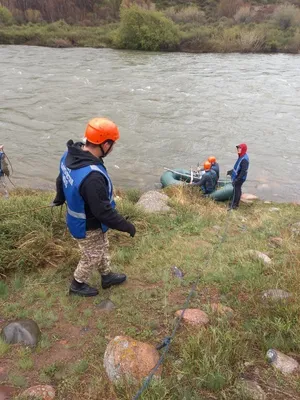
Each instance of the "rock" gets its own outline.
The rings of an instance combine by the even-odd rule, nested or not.
[[[262,294],[262,298],[264,299],[268,299],[276,301],[283,300],[291,297],[291,294],[283,290],[279,289],[270,289],[268,290],[263,292]]]
[[[283,374],[288,375],[293,373],[299,370],[299,363],[294,359],[276,350],[272,349],[269,349],[267,353],[266,357],[269,363],[276,369],[280,370]]]
[[[0,400],[8,400],[12,399],[13,394],[14,392],[14,388],[6,386],[0,386]]]
[[[102,310],[106,311],[110,311],[116,308],[115,304],[114,304],[111,300],[107,299],[100,302],[100,303],[95,306]]]
[[[36,398],[39,400],[51,400],[55,398],[55,391],[53,387],[49,385],[38,385],[30,388],[24,391],[21,395],[21,397],[27,397],[32,398]]]
[[[180,279],[182,279],[184,277],[184,273],[177,267],[176,266],[172,266],[171,269],[171,271],[172,275]]]
[[[241,198],[240,201],[246,204],[253,204],[253,200],[249,200]]]
[[[280,211],[280,209],[276,207],[272,207],[268,210],[271,212],[276,212]]]
[[[265,254],[256,250],[250,250],[249,252],[250,256],[251,256],[256,259],[260,260],[266,265],[268,265],[272,263],[271,259]]]
[[[271,201],[264,201],[264,204],[271,204]]]
[[[183,321],[184,322],[190,325],[196,326],[200,326],[205,325],[209,323],[209,319],[207,314],[199,309],[186,309],[182,319]],[[180,317],[182,312],[182,310],[178,310],[175,314],[176,317]]]
[[[211,228],[214,229],[216,231],[220,231],[221,230],[221,226],[217,225],[215,225]]]
[[[145,193],[141,196],[141,197],[137,203],[137,205],[145,211],[150,213],[157,212],[163,212],[168,211],[171,209],[167,204],[169,198],[166,194],[156,191],[149,191]]]
[[[212,311],[212,312],[216,313],[220,315],[225,315],[230,317],[233,316],[234,312],[230,307],[225,306],[220,303],[213,303],[209,305],[211,306],[210,307]]]
[[[140,342],[125,336],[118,336],[109,342],[104,355],[104,367],[110,381],[115,382],[119,380],[126,380],[136,382],[141,380],[147,376],[159,360],[159,353],[154,347],[146,343]],[[161,374],[161,368],[156,371],[155,376],[159,377]]]
[[[1,335],[3,339],[6,343],[12,344],[21,343],[30,346],[36,346],[40,337],[41,333],[39,328],[35,321],[28,319],[24,320],[20,320],[14,321],[5,326],[2,330]]]
[[[259,386],[257,382],[249,380],[243,379],[240,382],[243,390],[243,394],[247,396],[247,398],[254,400],[264,400],[266,399],[266,395],[262,388]]]
[[[283,239],[279,237],[272,237],[274,238],[270,238],[270,244],[274,247],[281,247],[283,243]]]
[[[243,193],[241,197],[241,200],[245,200],[250,201],[256,200],[260,199],[256,196],[252,194]]]
[[[300,222],[298,222],[293,224],[292,223],[291,229],[292,233],[299,234],[300,234]]]
[[[90,331],[91,330],[89,326],[86,326],[82,328],[81,327],[80,334],[83,335]]]

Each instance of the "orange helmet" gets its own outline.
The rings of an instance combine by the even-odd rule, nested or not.
[[[204,168],[205,172],[206,170],[210,170],[211,168],[211,163],[209,161],[205,161],[204,164]]]
[[[216,163],[216,157],[214,156],[210,156],[208,159],[208,160],[211,164]]]
[[[99,144],[103,143],[108,140],[117,141],[120,137],[119,131],[117,125],[109,119],[105,118],[93,118],[88,122],[85,133],[84,137],[91,143],[95,144]]]

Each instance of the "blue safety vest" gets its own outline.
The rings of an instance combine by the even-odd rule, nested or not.
[[[115,208],[115,203],[113,197],[113,187],[112,182],[103,164],[91,165],[77,169],[73,169],[67,168],[65,162],[67,153],[66,151],[61,160],[60,167],[60,171],[63,183],[63,189],[67,204],[67,215],[66,220],[68,228],[72,236],[77,239],[81,239],[86,237],[86,223],[85,204],[84,200],[80,194],[80,186],[84,179],[92,172],[96,171],[102,174],[106,179],[108,187],[108,196],[112,207]],[[106,232],[108,229],[107,225],[101,224],[102,231]]]
[[[240,171],[240,166],[242,161],[245,159],[249,162],[249,158],[247,154],[243,155],[245,156],[239,157],[234,166],[231,177],[232,181],[233,182],[234,182]],[[242,178],[243,183],[246,180],[247,176],[248,169],[246,173]]]

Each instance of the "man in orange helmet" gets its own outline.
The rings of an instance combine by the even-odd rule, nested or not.
[[[216,172],[217,177],[217,181],[219,180],[220,170],[219,165],[216,160],[216,157],[214,156],[210,156],[208,159],[208,160],[211,164],[211,169]]]
[[[204,168],[204,173],[199,181],[195,183],[192,183],[193,186],[200,186],[202,190],[202,192],[206,195],[208,195],[215,191],[217,182],[217,177],[216,172],[212,170],[210,161],[206,161],[203,166]]]
[[[129,233],[133,238],[136,231],[134,225],[121,216],[116,210],[113,195],[113,187],[112,182],[103,163],[103,158],[112,151],[115,143],[120,137],[118,127],[111,121],[105,118],[95,118],[88,122],[85,133],[86,143],[75,143],[70,139],[67,144],[68,148],[60,161],[60,173],[56,181],[57,193],[53,205],[60,205],[67,201],[67,215],[66,222],[71,235],[77,240],[81,251],[81,258],[74,273],[74,277],[69,290],[70,294],[88,297],[95,296],[99,293],[97,289],[90,286],[87,282],[96,266],[101,274],[103,290],[113,285],[120,284],[126,280],[126,274],[112,273],[110,268],[109,245],[107,234],[109,228]]]

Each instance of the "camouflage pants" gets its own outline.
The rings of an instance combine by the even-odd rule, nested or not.
[[[110,271],[109,240],[108,242],[107,233],[103,233],[101,229],[96,229],[98,230],[87,231],[86,238],[77,240],[79,247],[81,251],[81,258],[74,273],[74,277],[77,281],[82,282],[87,282],[91,275],[94,269],[97,268],[101,275],[107,275]]]
[[[9,196],[6,183],[5,181],[5,177],[4,176],[0,176],[0,195],[4,195],[3,196],[7,197]]]

